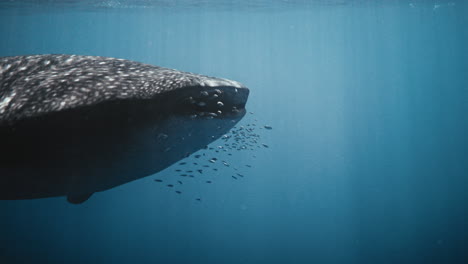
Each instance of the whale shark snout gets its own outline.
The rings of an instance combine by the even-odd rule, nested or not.
[[[173,111],[194,116],[196,115],[208,117],[219,118],[238,115],[244,111],[249,92],[248,88],[242,87],[242,88],[230,86],[223,86],[205,87],[202,86],[198,87],[190,87],[173,92],[178,94],[176,97],[175,102],[170,102],[174,107]]]
[[[0,147],[0,199],[27,199],[66,195],[71,203],[80,203],[86,200],[93,194],[158,172],[201,149],[227,132],[245,115],[249,89],[235,81],[193,74],[125,60],[99,57],[64,55],[36,55],[0,58]]]

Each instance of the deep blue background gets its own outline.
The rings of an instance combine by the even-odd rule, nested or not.
[[[252,90],[247,109],[255,113],[243,119],[243,124],[273,125],[273,131],[260,131],[261,140],[271,148],[236,153],[229,161],[239,166],[246,177],[237,181],[220,172],[205,177],[218,177],[212,185],[195,180],[185,186],[182,196],[152,181],[157,177],[174,177],[173,169],[94,195],[83,205],[70,205],[62,198],[16,201],[0,201],[0,263],[468,263],[468,4],[464,1],[223,1],[115,1],[95,2],[49,1],[45,4],[34,1],[25,4],[9,1],[0,1],[0,56],[49,53],[60,53],[119,57],[172,68],[241,81]],[[254,165],[251,169],[241,167],[246,163]],[[201,204],[193,199],[203,197]]]

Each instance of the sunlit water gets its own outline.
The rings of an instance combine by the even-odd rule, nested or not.
[[[256,125],[260,145],[253,150],[233,151],[231,157],[221,152],[209,154],[228,160],[230,167],[219,165],[219,169],[185,181],[182,195],[153,179],[179,180],[175,171],[182,165],[176,165],[158,174],[94,195],[82,205],[69,205],[64,197],[21,201],[0,201],[0,263],[468,263],[468,225],[468,4],[464,1],[340,1],[64,1],[30,2],[0,1],[0,56],[59,53],[118,57],[198,73],[241,81],[252,90],[247,107],[250,112],[239,125]],[[209,146],[215,148],[223,143],[222,139]],[[272,130],[260,129],[265,125],[273,126]],[[231,178],[238,172],[245,177]]]

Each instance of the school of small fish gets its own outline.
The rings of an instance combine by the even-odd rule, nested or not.
[[[190,155],[182,161],[175,165],[170,176],[163,180],[160,176],[153,181],[160,183],[167,182],[166,187],[177,190],[174,192],[181,195],[184,181],[188,181],[192,178],[202,178],[202,182],[209,184],[215,184],[215,178],[220,176],[215,176],[212,174],[226,176],[236,180],[244,178],[246,174],[243,170],[252,168],[252,164],[233,164],[226,159],[218,159],[220,153],[227,154],[228,157],[237,151],[254,151],[255,149],[268,148],[270,147],[261,141],[260,134],[256,133],[257,130],[273,130],[270,125],[257,126],[257,119],[253,119],[256,122],[245,125],[236,126],[218,140],[214,142],[210,145],[199,151]],[[201,203],[201,197],[196,197],[195,200]],[[256,155],[252,155],[252,158],[256,158]],[[221,140],[222,144],[219,143]]]

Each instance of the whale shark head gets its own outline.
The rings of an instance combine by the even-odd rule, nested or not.
[[[0,199],[27,199],[66,195],[71,203],[82,203],[92,194],[156,173],[199,150],[228,132],[245,114],[245,107],[250,90],[236,81],[193,74],[125,60],[99,57],[63,55],[35,55],[0,58],[0,144],[2,148],[0,155]]]

